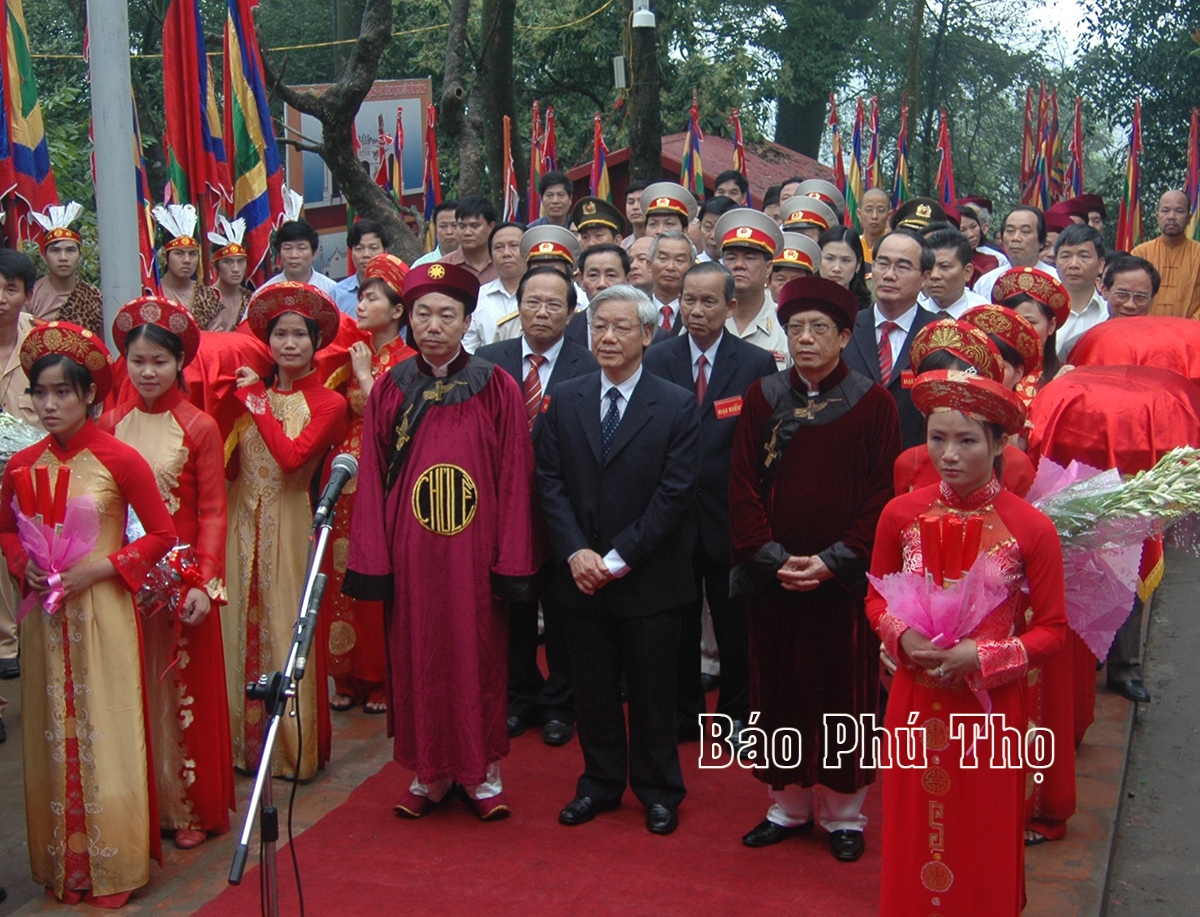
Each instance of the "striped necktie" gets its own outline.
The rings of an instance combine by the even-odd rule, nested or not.
[[[897,323],[890,321],[883,321],[880,326],[879,356],[881,384],[886,388],[891,380],[894,364],[890,338],[890,332],[899,328]]]
[[[542,400],[542,390],[539,373],[540,366],[545,362],[546,357],[531,353],[528,357],[530,368],[523,382],[523,391],[529,429],[532,431]]]

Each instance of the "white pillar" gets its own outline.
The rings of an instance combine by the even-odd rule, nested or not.
[[[131,87],[127,0],[92,0],[88,4],[91,86],[95,160],[95,187],[101,283],[106,338],[111,348],[111,325],[121,306],[141,294],[141,282],[135,164],[133,157],[134,131]]]

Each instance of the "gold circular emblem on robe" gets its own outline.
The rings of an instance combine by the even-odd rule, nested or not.
[[[412,507],[415,518],[425,528],[436,535],[452,536],[462,531],[471,523],[477,508],[477,488],[468,473],[457,465],[439,464],[429,468],[418,477],[412,490]]]

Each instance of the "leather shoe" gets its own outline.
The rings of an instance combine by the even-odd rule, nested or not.
[[[719,685],[719,676],[701,672],[700,678],[701,690],[706,694],[716,689]]]
[[[619,802],[606,802],[595,800],[586,796],[578,795],[559,812],[559,823],[572,826],[583,824],[592,820],[600,813],[613,810],[618,807]]]
[[[546,745],[557,747],[567,744],[573,738],[573,727],[568,723],[558,720],[550,720],[544,726],[542,732],[542,740]]]
[[[515,738],[523,734],[527,730],[529,723],[523,718],[516,715],[512,715],[507,717],[506,723],[508,738]]]
[[[20,667],[18,658],[14,657],[0,659],[0,679],[6,680],[19,678],[20,674]]]
[[[764,819],[742,838],[744,844],[751,847],[764,847],[778,843],[792,836],[811,831],[814,823],[811,821],[795,827],[787,827],[776,824],[768,819]]]
[[[1141,703],[1151,703],[1151,697],[1143,682],[1140,678],[1130,678],[1121,680],[1110,680],[1106,683],[1110,689],[1134,702]]]
[[[678,825],[678,815],[677,808],[660,804],[653,804],[648,808],[645,821],[647,830],[652,833],[663,835],[671,834]]]
[[[858,860],[863,854],[865,850],[863,831],[844,830],[832,831],[830,835],[831,852],[834,858],[844,861],[851,862]]]

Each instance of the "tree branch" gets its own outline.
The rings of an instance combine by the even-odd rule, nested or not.
[[[313,117],[322,118],[324,111],[324,104],[321,96],[307,92],[300,92],[285,83],[284,79],[288,58],[285,56],[279,70],[275,70],[272,59],[264,52],[262,58],[265,79],[270,94],[281,99],[287,105]],[[263,43],[260,32],[259,37],[260,49]]]

